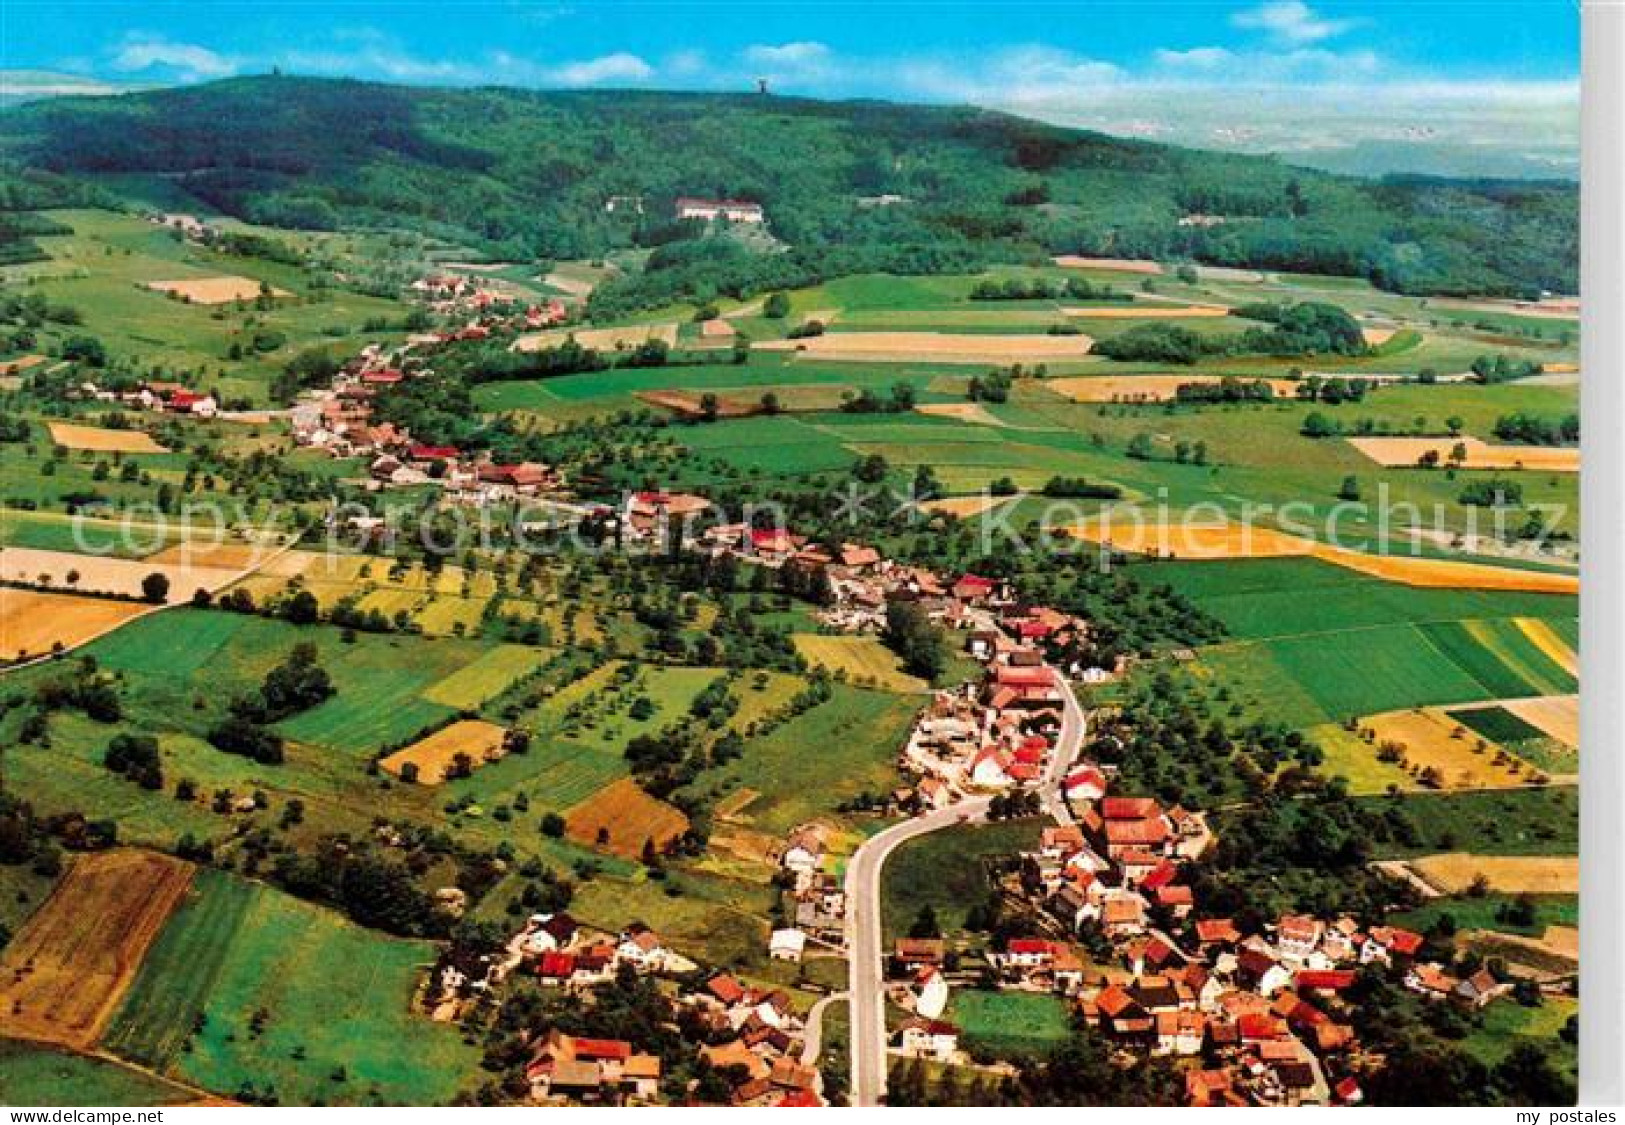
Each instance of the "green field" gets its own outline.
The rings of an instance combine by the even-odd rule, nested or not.
[[[1578,896],[1531,896],[1535,917],[1532,924],[1518,925],[1497,916],[1514,902],[1511,896],[1491,893],[1478,898],[1466,896],[1431,900],[1419,907],[1393,915],[1396,924],[1422,932],[1429,930],[1441,916],[1448,915],[1454,920],[1457,930],[1480,929],[1539,937],[1549,925],[1574,926],[1579,925],[1580,907]]]
[[[1164,562],[1133,565],[1127,572],[1142,582],[1168,584],[1221,621],[1232,636],[1242,640],[1262,640],[1385,625],[1447,623],[1480,618],[1537,617],[1554,624],[1578,619],[1578,598],[1564,595],[1424,588],[1384,581],[1317,558],[1238,559],[1219,562]]]
[[[207,724],[191,717],[217,714],[211,707],[197,712],[192,705],[199,692],[209,701],[223,705],[231,693],[248,691],[299,642],[313,642],[338,691],[329,701],[278,724],[287,738],[360,756],[409,737],[426,726],[455,714],[456,708],[429,698],[453,676],[472,668],[471,679],[452,683],[454,692],[493,682],[492,668],[512,668],[513,656],[474,641],[360,633],[347,643],[336,628],[295,626],[264,618],[185,608],[143,618],[88,648],[105,665],[123,672],[135,695],[136,708],[163,722],[200,734]]]
[[[1007,991],[961,990],[954,992],[943,1018],[962,1027],[964,1046],[974,1055],[984,1054],[1004,1060],[1041,1056],[1067,1039],[1070,1029],[1066,1002],[1056,995]]]
[[[1283,721],[1299,727],[1422,704],[1452,704],[1480,700],[1575,691],[1575,680],[1543,655],[1509,622],[1472,621],[1414,625],[1385,625],[1204,648],[1201,663],[1214,676]],[[1484,637],[1491,639],[1496,647],[1486,647]]]
[[[1033,847],[1043,823],[1036,820],[1020,820],[995,823],[957,826],[903,843],[893,852],[882,871],[882,897],[883,932],[888,941],[905,933],[922,907],[930,906],[935,912],[943,933],[950,934],[962,928],[967,909],[986,900],[992,888],[983,865],[986,860],[1011,856]]]
[[[750,789],[762,794],[747,807],[752,826],[771,833],[781,833],[811,818],[828,817],[839,803],[863,793],[888,793],[896,784],[895,758],[903,746],[920,704],[919,699],[836,684],[832,698],[765,735],[747,740],[743,756],[706,775],[696,784],[710,790]]]
[[[436,958],[433,945],[388,938],[354,926],[334,913],[211,869],[202,869],[188,901],[170,918],[115,1018],[105,1041],[109,1049],[229,1096],[249,1083],[262,1097],[269,1088],[285,1104],[447,1104],[473,1066],[477,1054],[452,1027],[436,1025],[411,1008],[422,970]],[[266,1013],[258,1035],[250,1026],[257,1011]]]
[[[1504,1000],[1492,1004],[1481,1013],[1482,1025],[1469,1034],[1462,1044],[1464,1050],[1487,1065],[1496,1065],[1521,1043],[1531,1043],[1555,1051],[1557,1067],[1574,1081],[1578,1078],[1578,1057],[1576,1045],[1565,1041],[1559,1035],[1570,1018],[1578,1015],[1578,1001],[1568,997],[1543,997],[1540,1007],[1529,1008]]]
[[[46,1047],[0,1038],[0,1105],[16,1107],[102,1106],[128,1108],[155,1107],[184,1104],[197,1099],[190,1092],[163,1080],[110,1061],[61,1052]]]
[[[1384,857],[1402,857],[1453,851],[1470,851],[1488,855],[1575,855],[1579,848],[1579,796],[1577,787],[1556,786],[1500,792],[1412,793],[1399,798],[1419,832],[1419,838],[1403,843],[1380,843],[1374,850]],[[1362,798],[1367,808],[1381,812],[1393,798]]]

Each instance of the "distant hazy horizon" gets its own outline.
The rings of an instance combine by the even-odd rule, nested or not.
[[[1552,0],[1499,2],[1487,20],[1480,5],[1448,0],[1419,4],[1245,0],[1207,4],[1032,3],[999,8],[996,21],[977,5],[928,2],[865,6],[860,20],[850,4],[623,3],[601,0],[572,4],[478,2],[385,10],[365,4],[234,3],[227,21],[203,4],[97,5],[97,20],[81,19],[85,6],[16,0],[0,63],[8,72],[0,102],[75,92],[110,93],[134,86],[175,85],[271,70],[422,85],[746,91],[763,79],[774,92],[830,99],[877,97],[900,102],[974,104],[1077,127],[1213,150],[1277,154],[1291,162],[1343,172],[1577,179],[1579,163],[1579,18],[1575,6]]]

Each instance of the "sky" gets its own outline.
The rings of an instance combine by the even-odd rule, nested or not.
[[[1018,3],[891,0],[818,2],[641,0],[421,0],[405,3],[104,0],[5,0],[0,5],[0,66],[9,95],[188,83],[271,70],[421,84],[741,90],[764,78],[776,94],[977,104],[1074,126],[1216,149],[1262,152],[1342,171],[1573,176],[1578,172],[1579,6],[1571,0],[1368,0],[1352,3],[1293,0],[1040,0]]]

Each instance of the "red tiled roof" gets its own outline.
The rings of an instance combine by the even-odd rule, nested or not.
[[[1238,1018],[1237,1023],[1241,1037],[1245,1040],[1264,1040],[1280,1038],[1286,1034],[1285,1028],[1277,1018],[1261,1013],[1245,1013]]]
[[[1019,687],[1048,687],[1054,685],[1054,672],[1046,666],[1021,667],[1001,664],[994,667],[995,682],[1000,686]]]
[[[1010,954],[1020,955],[1051,954],[1053,951],[1051,942],[1045,939],[1018,938],[1012,940],[1008,943],[1007,950]]]
[[[1161,815],[1160,805],[1154,798],[1144,797],[1106,797],[1101,800],[1100,805],[1101,814],[1108,820],[1141,820]]]
[[[1140,880],[1140,884],[1143,889],[1154,891],[1169,885],[1177,878],[1178,870],[1176,866],[1167,860],[1163,860]]]
[[[574,1043],[576,1058],[626,1060],[631,1054],[631,1044],[622,1040],[577,1038]]]
[[[1197,938],[1202,942],[1235,942],[1241,937],[1230,918],[1201,920],[1196,923]]]
[[[539,976],[553,978],[567,978],[573,974],[576,966],[576,959],[572,954],[559,952],[547,952],[541,957],[538,969]]]
[[[1295,986],[1301,989],[1312,989],[1334,991],[1349,987],[1353,984],[1357,976],[1354,970],[1301,970],[1294,977]]]
[[[448,446],[435,446],[414,444],[409,447],[409,456],[416,460],[445,460],[457,458],[459,452],[456,447]]]

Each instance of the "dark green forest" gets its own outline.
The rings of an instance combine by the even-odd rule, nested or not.
[[[224,213],[265,224],[318,229],[409,226],[499,255],[532,259],[591,257],[634,245],[660,248],[649,269],[605,288],[594,311],[606,315],[676,299],[707,300],[868,270],[925,273],[1069,252],[1365,276],[1384,288],[1410,293],[1528,295],[1543,289],[1572,292],[1577,286],[1577,190],[1574,184],[1347,178],[1290,166],[1271,158],[1201,152],[1068,129],[974,108],[824,101],[756,95],[417,88],[269,75],[113,97],[53,99],[0,112],[0,146],[22,166],[129,189],[148,177]],[[773,239],[700,238],[695,225],[673,222],[672,200],[679,195],[726,196],[762,202]],[[1218,226],[1179,226],[1178,218],[1193,211],[1226,216]],[[643,198],[643,207],[605,211],[614,196]],[[877,196],[902,196],[902,203],[875,205]]]

